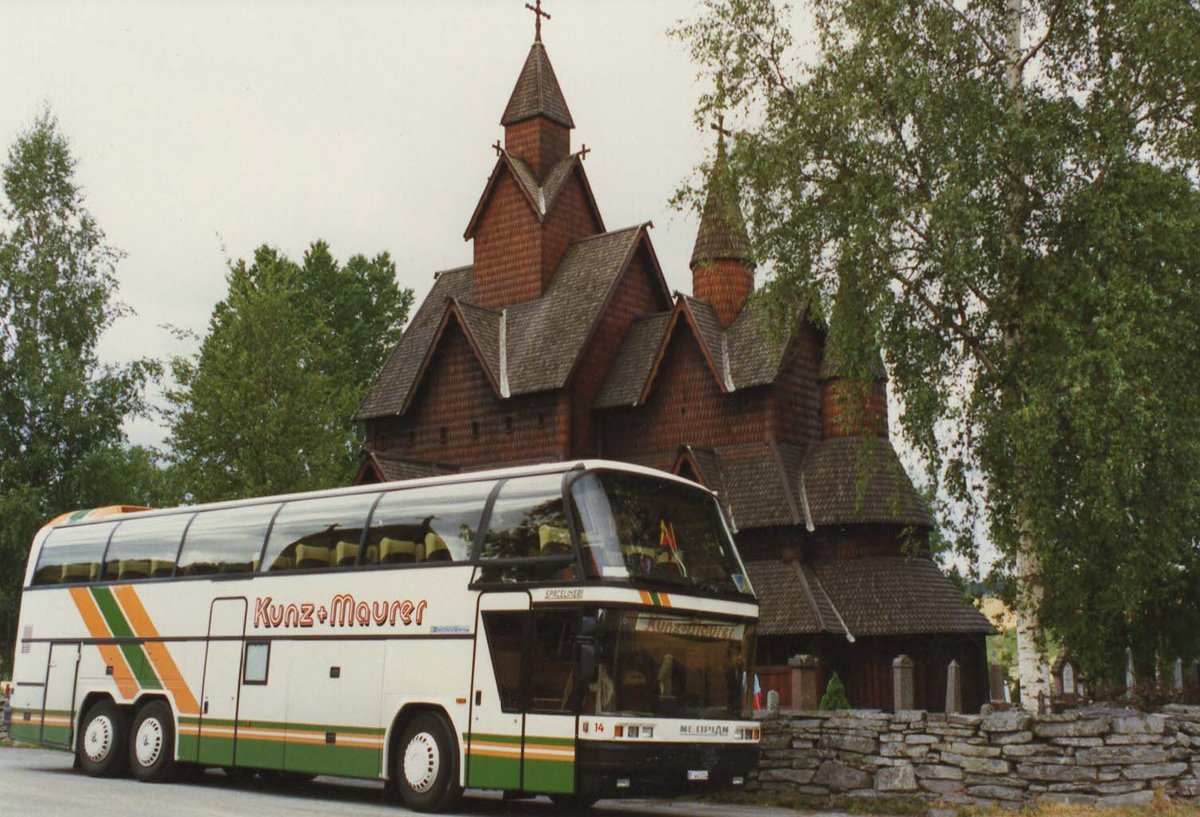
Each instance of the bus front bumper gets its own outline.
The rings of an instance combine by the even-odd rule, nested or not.
[[[580,741],[577,745],[577,770],[579,791],[593,793],[601,797],[678,794],[722,790],[739,787],[757,764],[759,757],[759,744],[637,743],[622,741]]]

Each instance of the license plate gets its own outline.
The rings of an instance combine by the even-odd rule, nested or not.
[[[688,770],[687,775],[687,779],[690,781],[707,781],[709,777],[709,774],[707,770]]]

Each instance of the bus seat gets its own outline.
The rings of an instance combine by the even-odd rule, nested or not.
[[[98,577],[99,567],[98,563],[70,563],[62,565],[61,582],[79,582],[95,580]]]
[[[293,559],[285,555],[280,555],[275,559],[270,568],[271,571],[291,570],[293,566]]]
[[[295,546],[294,554],[297,568],[305,568],[326,567],[330,565],[331,548],[327,546],[300,543]]]
[[[571,552],[571,541],[569,529],[545,524],[538,526],[538,534],[540,550],[539,554],[544,556],[551,555],[565,554]]]
[[[367,546],[363,556],[363,559],[362,563],[366,565],[374,565],[379,563],[379,546],[372,544]]]
[[[257,559],[250,562],[224,562],[219,565],[219,573],[244,573],[253,572],[257,566]]]
[[[144,578],[149,577],[151,572],[151,559],[129,559],[127,560],[118,560],[117,565],[117,579],[122,580]]]
[[[359,550],[359,544],[345,541],[338,541],[335,546],[333,561],[334,566],[343,566],[352,565],[356,562]]]
[[[436,533],[431,532],[426,535],[424,545],[424,557],[425,561],[453,561],[453,558],[444,539]]]
[[[172,575],[175,563],[173,559],[151,559],[151,577],[164,577]]]
[[[412,541],[383,537],[380,541],[381,563],[406,563],[416,561],[417,544]]]

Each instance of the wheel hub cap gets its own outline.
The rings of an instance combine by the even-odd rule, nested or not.
[[[406,781],[413,790],[422,793],[429,791],[437,778],[440,762],[440,756],[436,741],[430,733],[422,732],[413,736],[405,750],[404,771]]]
[[[113,724],[109,716],[98,716],[89,722],[84,735],[84,753],[91,762],[100,763],[108,756],[112,749],[113,737]]]
[[[135,739],[135,752],[138,763],[144,767],[152,766],[158,759],[161,753],[163,745],[163,727],[159,719],[151,717],[143,721],[139,727]]]

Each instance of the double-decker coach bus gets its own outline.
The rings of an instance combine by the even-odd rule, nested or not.
[[[12,738],[75,751],[79,766],[92,775],[116,775],[128,769],[142,781],[161,781],[184,764],[254,770],[278,777],[329,775],[384,779],[415,810],[449,809],[465,787],[549,795],[558,802],[589,804],[600,797],[737,786],[756,761],[759,730],[749,711],[757,603],[714,494],[663,472],[610,462],[589,460],[163,510],[103,509],[59,518],[37,534],[26,571],[14,675]]]

